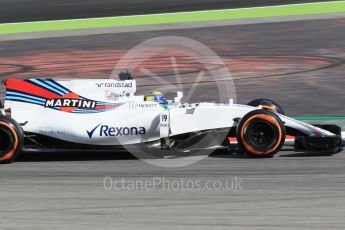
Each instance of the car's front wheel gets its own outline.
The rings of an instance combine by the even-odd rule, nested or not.
[[[285,141],[285,137],[286,131],[283,123],[276,113],[267,110],[259,109],[260,110],[255,110],[248,113],[241,119],[237,127],[236,134],[239,146],[240,150],[241,149],[250,156],[259,157],[271,157],[280,150],[283,145]]]

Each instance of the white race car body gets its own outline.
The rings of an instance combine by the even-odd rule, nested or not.
[[[195,133],[206,130],[229,129],[237,126],[239,119],[249,112],[259,108],[245,105],[233,104],[231,98],[227,104],[206,103],[186,104],[181,104],[182,93],[178,92],[177,97],[170,101],[168,106],[164,108],[158,103],[144,100],[144,96],[136,96],[136,80],[119,81],[111,79],[61,80],[41,79],[28,79],[24,80],[6,79],[6,95],[3,113],[10,113],[12,118],[21,125],[25,134],[40,135],[72,143],[103,146],[127,145],[151,142],[188,133]],[[312,126],[279,114],[286,127],[309,136],[334,136],[334,134],[318,127]]]

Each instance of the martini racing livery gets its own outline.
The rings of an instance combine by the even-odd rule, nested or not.
[[[293,136],[295,149],[299,151],[319,151],[332,154],[341,150],[341,133],[340,128],[334,125],[322,126],[307,124],[293,119],[284,115],[282,108],[271,100],[263,99],[254,100],[247,105],[234,104],[231,99],[225,104],[204,102],[191,104],[182,103],[183,93],[177,91],[177,96],[172,100],[167,100],[157,92],[149,96],[136,95],[136,81],[130,78],[126,80],[104,79],[63,80],[43,79],[8,79],[4,81],[6,88],[6,95],[0,118],[0,163],[12,162],[23,150],[113,150],[125,147],[145,144],[148,149],[153,148],[168,151],[189,150],[201,148],[219,148],[238,151],[252,157],[265,157],[272,156],[280,150],[284,144],[286,135]],[[237,139],[235,144],[231,142],[231,138]],[[159,97],[159,101],[154,100]]]

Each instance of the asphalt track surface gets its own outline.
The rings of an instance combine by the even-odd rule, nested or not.
[[[155,13],[180,12],[200,10],[222,9],[261,6],[265,6],[287,4],[297,3],[320,2],[320,0],[247,0],[212,0],[212,4],[207,0],[168,0],[164,1],[154,0],[133,0],[129,1],[123,0],[81,0],[62,0],[58,1],[54,0],[0,0],[0,23],[9,22],[38,21],[45,20],[68,19],[99,17],[114,16],[133,15]]]
[[[71,161],[71,157],[60,158],[60,156],[41,158],[37,162],[33,157],[21,158],[24,162],[20,162],[10,165],[1,165],[0,219],[1,229],[152,229],[343,229],[344,221],[345,158],[342,153],[332,157],[310,157],[294,156],[284,153],[285,157],[276,157],[272,159],[241,159],[231,158],[225,155],[210,157],[191,166],[179,168],[162,168],[149,165],[139,160],[128,160],[118,157],[102,155],[97,157],[78,156]],[[106,190],[103,186],[104,177],[110,177],[114,180],[141,181],[165,180],[165,185],[141,187],[134,191],[126,187],[122,190]],[[241,180],[240,185],[232,189],[220,191],[214,190],[187,190],[194,185],[184,186],[173,181],[191,181],[204,186],[208,181],[225,184],[227,180],[235,180],[236,176]],[[169,184],[175,183],[174,188],[169,190]]]
[[[297,154],[285,148],[273,159],[249,159],[223,154],[210,156],[192,165],[178,168],[167,168],[154,166],[135,159],[124,153],[116,155],[108,153],[26,153],[14,164],[0,166],[0,178],[0,226],[4,229],[51,228],[115,229],[271,229],[344,229],[345,200],[343,192],[345,187],[345,157],[343,152],[333,156]],[[29,75],[67,77],[108,77],[115,63],[125,51],[144,40],[163,35],[185,36],[200,41],[216,51],[229,66],[235,79],[238,100],[241,104],[258,97],[267,97],[278,101],[290,115],[343,115],[344,81],[344,34],[345,16],[335,18],[282,22],[277,21],[269,23],[188,29],[164,29],[144,32],[110,33],[106,34],[6,41],[0,42],[0,62],[3,66],[3,77],[10,76],[23,78]],[[105,176],[117,181],[149,181],[165,179],[166,184],[138,189],[106,190],[102,184]],[[206,185],[209,181],[222,184],[236,178],[242,181],[239,188],[224,190],[189,190],[174,181],[190,181],[189,188],[195,183]],[[192,100],[211,99],[216,89],[212,80],[200,85]],[[189,88],[198,67],[182,61],[181,70],[185,89]],[[146,67],[170,80],[173,76],[167,62],[162,61],[164,57],[160,57],[160,63],[155,65],[149,63]],[[138,75],[138,85],[148,82],[146,77]],[[171,86],[161,88],[173,91],[174,77]],[[168,189],[169,183],[176,183],[174,189]],[[150,90],[148,86],[138,89],[143,92]],[[175,159],[170,158],[172,166]]]

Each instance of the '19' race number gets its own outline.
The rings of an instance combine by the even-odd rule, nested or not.
[[[165,122],[168,120],[168,115],[165,114],[161,116],[162,118],[162,120],[160,121]]]
[[[166,111],[164,112],[160,115],[160,136],[161,138],[168,137],[169,135],[170,130],[169,127],[169,113]]]

